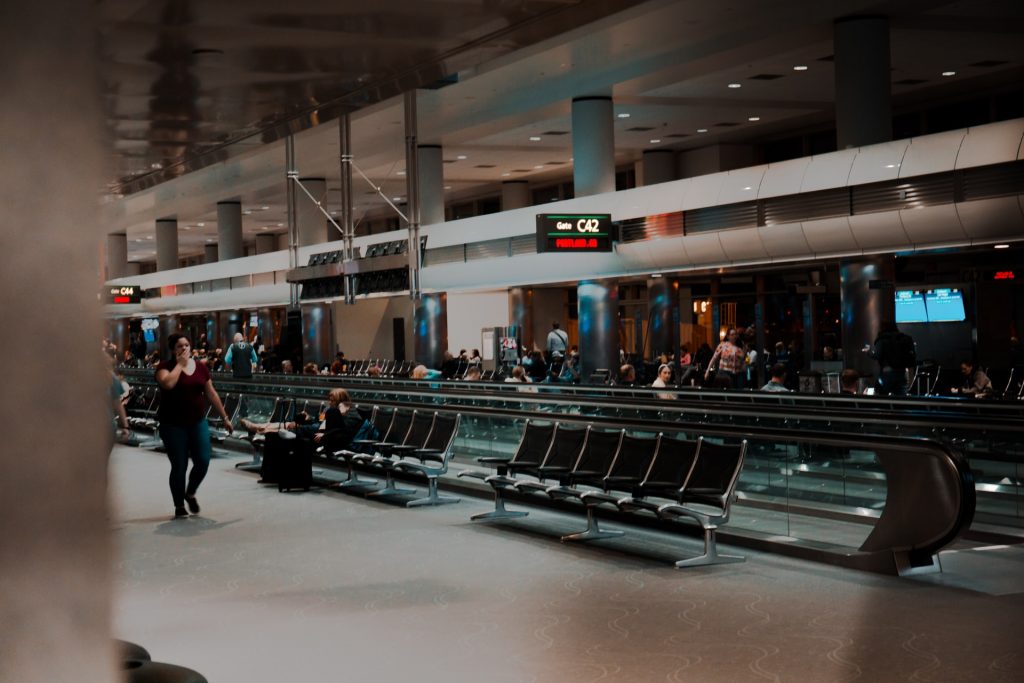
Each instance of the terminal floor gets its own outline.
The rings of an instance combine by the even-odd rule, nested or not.
[[[112,519],[118,544],[114,636],[147,646],[155,659],[195,668],[213,683],[292,681],[800,681],[1019,681],[1024,665],[1020,634],[1024,628],[1024,552],[1005,554],[974,579],[971,558],[986,552],[964,549],[943,556],[948,573],[910,580],[876,575],[745,550],[746,563],[676,571],[670,560],[700,552],[698,539],[637,531],[624,538],[581,547],[559,544],[558,535],[579,529],[579,518],[544,511],[499,527],[470,523],[468,515],[490,508],[486,501],[468,498],[456,505],[414,510],[331,491],[281,494],[232,466],[240,460],[215,459],[200,493],[202,515],[171,521],[165,455],[117,445],[111,456]]]

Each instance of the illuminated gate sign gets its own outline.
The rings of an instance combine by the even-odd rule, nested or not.
[[[537,214],[537,252],[611,252],[612,248],[613,227],[610,214]]]
[[[111,286],[107,288],[107,303],[112,304],[137,304],[141,302],[141,289],[139,286],[127,285]]]

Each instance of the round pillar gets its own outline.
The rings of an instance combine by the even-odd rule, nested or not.
[[[444,353],[447,349],[447,293],[424,294],[414,302],[414,357],[416,362],[433,369],[440,369],[444,359]]]
[[[442,146],[438,145],[419,145],[417,154],[421,226],[443,223],[445,219],[444,191]]]
[[[895,320],[894,282],[895,262],[893,256],[881,256],[873,259],[842,262],[840,266],[841,312],[841,335],[844,363],[847,368],[854,368],[863,376],[878,376],[878,364],[861,349],[873,344],[879,333],[881,322]]]
[[[158,219],[155,224],[157,257],[156,262],[158,271],[172,270],[179,267],[177,219]]]
[[[644,150],[642,157],[642,169],[643,185],[646,186],[675,180],[675,154],[672,150],[664,149],[657,150]]]
[[[662,353],[677,353],[679,346],[679,325],[680,319],[678,282],[668,278],[660,277],[647,280],[648,308],[650,324],[648,334],[651,357],[655,358]]]
[[[892,140],[892,122],[889,19],[881,16],[839,18],[834,25],[834,64],[835,68],[837,148],[841,150]]]
[[[502,184],[502,192],[501,207],[503,211],[514,209],[527,207],[531,205],[531,200],[529,184],[526,180],[517,180],[515,181],[504,181]]]
[[[614,119],[612,98],[606,96],[576,97],[572,102],[572,135],[574,167],[574,196],[579,197],[615,191],[614,129],[613,124]]]
[[[511,324],[521,331],[520,343],[527,348],[532,348],[534,344],[533,317],[533,290],[525,287],[515,287],[509,289],[509,320]]]
[[[241,203],[237,201],[226,201],[217,203],[218,239],[218,260],[225,261],[245,256],[243,240]]]
[[[599,369],[608,370],[609,376],[614,377],[619,365],[618,304],[618,290],[617,283],[613,281],[583,281],[578,284],[578,308],[579,341],[581,364],[581,380],[586,383],[593,372]]]
[[[328,223],[325,216],[313,200],[300,188],[296,188],[295,196],[298,245],[305,246],[323,243],[328,239],[327,229],[335,230]],[[303,178],[298,181],[314,198],[322,204],[326,204],[326,181],[322,178]],[[330,237],[332,239],[340,239],[340,235]]]
[[[204,245],[204,263],[213,263],[218,261],[218,251],[219,253],[218,245],[214,243],[209,243]]]
[[[312,362],[316,363],[318,367],[333,361],[335,345],[334,341],[332,311],[331,305],[327,303],[301,304],[303,335],[303,343],[302,357],[304,363]],[[296,372],[301,372],[301,368],[296,368]]]
[[[260,254],[271,253],[277,250],[277,239],[275,235],[269,234],[258,234],[255,238],[256,255]]]
[[[123,233],[119,234],[108,234],[106,242],[106,264],[107,268],[106,279],[111,280],[122,278],[127,275],[128,258],[127,235]]]

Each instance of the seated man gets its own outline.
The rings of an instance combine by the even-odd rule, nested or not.
[[[955,394],[960,394],[966,396],[973,396],[976,398],[984,398],[990,396],[993,392],[993,386],[987,374],[979,368],[976,368],[973,361],[968,359],[961,362],[960,368],[963,379],[961,387],[952,387],[951,391]]]
[[[634,366],[628,363],[622,365],[619,369],[615,384],[622,386],[632,386],[636,381],[636,375]]]
[[[848,368],[842,371],[839,378],[840,384],[840,394],[845,395],[857,395],[859,392],[859,384],[860,376],[856,369]]]
[[[773,392],[789,392],[790,390],[785,386],[786,374],[787,374],[785,366],[781,363],[777,363],[772,366],[770,373],[771,377],[770,381],[761,388],[762,391]]]

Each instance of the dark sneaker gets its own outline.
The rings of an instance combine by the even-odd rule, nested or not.
[[[185,507],[181,506],[177,506],[179,507],[175,507],[175,512],[174,516],[177,520],[177,518],[183,518],[188,516],[188,512]]]
[[[188,507],[188,508],[192,514],[200,514],[200,507],[195,496],[189,496],[184,499]]]

